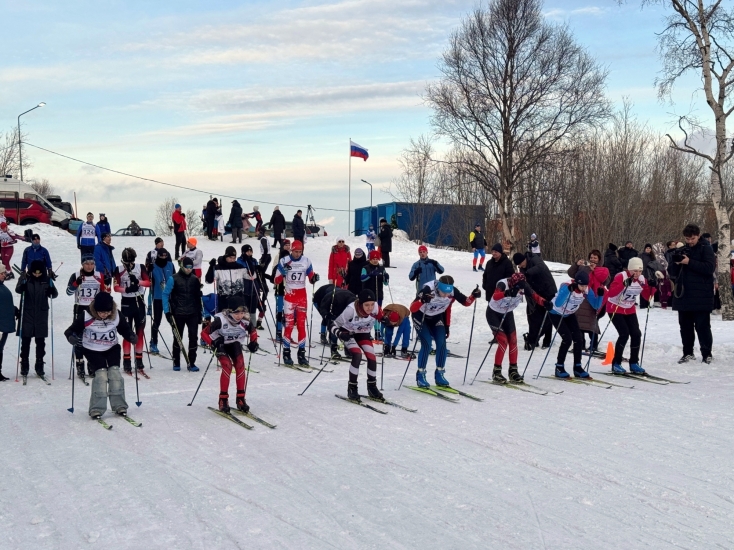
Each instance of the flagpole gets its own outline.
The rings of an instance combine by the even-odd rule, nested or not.
[[[352,159],[351,150],[351,137],[349,140],[349,173],[348,196],[348,230],[347,237],[351,236],[351,230],[350,232],[351,226],[351,157]]]

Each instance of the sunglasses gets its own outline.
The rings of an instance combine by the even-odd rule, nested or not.
[[[193,268],[193,266],[182,266],[182,269],[188,270],[192,270]]]

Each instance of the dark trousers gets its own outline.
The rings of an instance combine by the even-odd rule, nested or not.
[[[206,233],[208,238],[211,239],[213,238],[212,231],[215,226],[215,217],[206,216],[205,218],[206,222]]]
[[[21,352],[20,356],[21,362],[21,375],[28,375],[29,369],[29,356],[32,337],[27,337],[23,336],[21,340]],[[44,364],[43,359],[45,355],[45,338],[35,337],[36,349],[36,358],[35,369],[37,374],[42,375],[44,374]]]
[[[9,333],[2,333],[2,335],[0,338],[0,374],[2,371],[3,353],[4,347],[8,337]]]
[[[535,347],[539,342],[541,336],[543,336],[543,346],[547,347],[550,345],[552,334],[552,326],[549,318],[551,314],[545,315],[546,309],[536,306],[533,310],[527,314],[529,327],[528,336],[528,342]]]
[[[272,249],[276,247],[276,243],[279,244],[279,247],[282,248],[283,242],[282,243],[283,239],[282,233],[275,233],[274,231],[274,240],[272,245]]]
[[[158,345],[158,337],[159,329],[161,322],[163,314],[163,308],[161,299],[153,299],[153,320],[151,330],[151,343]]]
[[[621,364],[625,347],[629,339],[631,339],[631,344],[629,362],[631,364],[639,363],[639,355],[641,340],[641,332],[639,328],[639,322],[636,314],[623,315],[622,314],[613,315],[612,322],[619,335],[615,347],[614,364]]]
[[[679,311],[678,314],[680,331],[683,347],[683,355],[691,355],[694,353],[695,333],[698,337],[703,360],[711,355],[713,340],[710,323],[710,311]]]
[[[183,329],[186,328],[188,335],[188,356],[190,365],[195,365],[197,355],[198,341],[198,332],[199,314],[193,314],[191,315],[174,315],[174,321],[179,337],[183,340]],[[177,338],[174,337],[172,352],[172,357],[174,365],[180,365],[180,353],[181,349]]]
[[[186,241],[184,232],[175,232],[175,260],[179,259],[180,255],[183,255],[186,251]],[[180,254],[179,251],[179,246],[180,248]]]
[[[381,250],[381,253],[383,261],[383,265],[386,267],[390,267],[390,252],[388,251]]]
[[[584,337],[582,332],[579,327],[577,319],[575,315],[570,315],[566,317],[562,317],[553,313],[549,313],[548,317],[550,318],[552,323],[558,330],[558,334],[562,339],[557,358],[557,363],[563,365],[568,351],[573,343],[573,349],[574,365],[581,364],[581,355],[584,343]]]

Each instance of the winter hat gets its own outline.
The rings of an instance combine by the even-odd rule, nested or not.
[[[418,251],[419,253],[423,252],[428,253],[428,250],[426,246],[424,245],[422,245],[418,247]]]
[[[88,261],[94,261],[94,257],[93,254],[89,253],[84,253],[86,254],[82,254],[81,258],[81,262],[84,263]]]
[[[338,245],[339,241],[345,242],[345,241],[344,237],[337,237],[335,243],[336,244]]]
[[[194,263],[192,258],[186,256],[182,259],[181,266],[187,268],[193,268]]]
[[[41,260],[33,260],[30,264],[28,271],[31,273],[35,273],[33,272],[39,271],[42,273],[46,272],[45,271],[45,263]]]
[[[368,302],[372,302],[376,301],[375,295],[373,291],[369,289],[362,289],[358,295],[358,299],[361,304]]]
[[[283,239],[282,242],[282,246],[290,245],[291,243],[292,242],[288,239]]]
[[[501,244],[499,243],[497,243],[493,245],[491,249],[492,251],[496,251],[500,253],[503,253],[504,251]]]
[[[386,313],[388,322],[393,325],[397,325],[400,321],[400,315],[395,311],[387,311]]]
[[[108,312],[113,310],[114,301],[112,297],[109,293],[105,292],[99,292],[96,296],[94,300],[94,309],[98,312]]]
[[[175,203],[175,209],[177,209],[181,208],[181,205],[177,203],[176,205]]]
[[[535,240],[537,239],[537,235],[534,233],[533,232],[530,236],[531,240]]]
[[[245,306],[245,300],[243,296],[237,295],[232,295],[227,298],[227,309],[230,309],[232,311],[244,310]]]
[[[360,257],[364,256],[364,252],[361,248],[357,248],[354,253],[354,257]]]
[[[225,253],[224,256],[227,257],[237,256],[235,247],[229,246],[225,249]]]
[[[481,224],[478,222],[477,222],[474,227],[477,228],[477,227],[481,228]]]
[[[617,245],[616,245],[613,243],[609,243],[608,248],[609,250],[614,251],[616,252],[618,249]]]
[[[40,240],[40,235],[36,233],[33,233],[31,239],[32,240]]]
[[[513,255],[513,263],[516,265],[520,265],[526,258],[524,254],[522,253],[518,252]]]
[[[279,206],[275,206],[274,209],[274,211],[278,211],[279,210]]]
[[[293,251],[297,250],[299,251],[303,251],[303,245],[302,241],[298,240],[294,240],[291,245],[291,250]]]
[[[248,251],[250,252],[254,251],[253,250],[250,244],[245,244],[241,247],[241,251],[244,256]]]
[[[628,263],[628,268],[627,266],[628,271],[641,270],[643,269],[643,263],[641,258],[637,257],[633,258],[631,258]]]
[[[154,242],[155,244],[159,244],[159,243],[163,242],[163,239],[159,237],[157,237]]]
[[[526,280],[525,275],[521,273],[513,273],[515,274],[511,275],[508,281],[511,288],[515,287],[522,282]]]
[[[381,255],[380,251],[376,250],[372,250],[369,254],[369,260],[371,260],[375,259],[379,260],[381,259]]]
[[[258,207],[257,205],[253,207],[253,209],[255,212],[259,211],[259,205]]]
[[[170,255],[168,251],[163,247],[157,250],[157,256],[166,255],[170,257]]]
[[[578,271],[575,276],[574,278],[574,282],[579,285],[588,285],[589,283],[589,273],[586,271]]]
[[[644,250],[649,247],[652,251],[652,244],[648,243],[647,242],[644,246],[643,250]]]
[[[186,242],[194,247],[196,247],[198,243],[197,239],[194,237],[190,237]]]

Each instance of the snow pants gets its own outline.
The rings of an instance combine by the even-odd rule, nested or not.
[[[307,297],[304,289],[303,293],[295,293],[287,297],[284,301],[285,330],[283,341],[283,345],[286,349],[290,349],[291,343],[296,344],[292,339],[293,328],[297,325],[298,340],[296,345],[300,348],[305,348],[307,334],[306,327],[307,305]],[[292,301],[286,299],[290,297]]]
[[[188,350],[189,366],[194,365],[197,357],[198,341],[198,336],[199,314],[192,314],[190,315],[174,315],[174,323],[179,336],[183,344],[184,327],[188,335]],[[176,338],[174,332],[174,338],[172,350],[173,365],[180,366],[180,356],[181,348],[178,338]]]
[[[118,344],[105,351],[99,351],[84,349],[83,353],[87,361],[89,369],[94,375],[90,399],[89,416],[103,415],[106,410],[107,401],[109,397],[110,408],[114,413],[126,412],[128,408],[125,398],[124,383],[120,371],[121,346]]]
[[[356,384],[358,380],[359,368],[363,353],[367,360],[367,382],[376,382],[376,358],[370,333],[356,333],[345,343],[345,347],[349,352],[351,356],[351,362],[349,372],[349,382]]]
[[[0,248],[0,258],[8,273],[13,273],[10,263],[13,255],[14,249],[13,245],[12,246],[4,247]]]
[[[444,368],[447,356],[446,341],[446,330],[442,320],[434,324],[430,324],[424,321],[420,326],[418,334],[421,343],[421,347],[418,356],[418,368],[426,369],[433,341],[435,340],[436,344],[436,368]]]
[[[513,310],[504,315],[493,310],[488,306],[486,312],[486,318],[492,332],[497,341],[498,346],[495,355],[494,365],[501,366],[505,353],[509,351],[509,361],[511,365],[516,365],[518,359],[517,336]]]
[[[631,364],[639,363],[639,353],[641,341],[641,334],[637,314],[633,313],[628,315],[618,314],[612,318],[612,323],[617,331],[619,336],[615,345],[614,364],[621,364],[625,347],[629,339],[631,339],[631,344],[629,362]]]
[[[578,321],[575,315],[571,315],[564,317],[550,312],[548,316],[552,323],[558,330],[558,335],[562,338],[557,358],[557,364],[563,365],[568,351],[573,343],[573,351],[574,365],[581,364],[581,355],[584,344],[584,336],[578,325]]]
[[[388,324],[385,327],[385,337],[384,344],[396,346],[402,337],[402,348],[407,348],[410,342],[411,324],[408,316],[406,316],[397,328],[397,332],[393,343],[393,335],[395,331],[394,327]]]
[[[145,335],[144,330],[146,323],[146,315],[144,303],[142,298],[121,297],[121,313],[131,327],[135,330],[138,340],[135,346],[135,355],[136,363],[139,363],[138,358],[142,361],[142,357],[145,341]],[[131,344],[127,340],[123,340],[122,345],[123,359],[131,360]]]
[[[710,322],[710,311],[679,311],[678,316],[684,355],[692,355],[694,351],[695,339],[695,334],[698,335],[699,342],[702,358],[705,359],[711,355],[713,339]]]
[[[246,375],[242,345],[238,342],[225,344],[224,348],[225,354],[216,355],[221,365],[220,384],[220,397],[228,397],[228,390],[232,371],[234,368],[236,375],[236,388],[238,393],[244,394],[246,379]]]
[[[151,337],[151,343],[157,345],[158,341],[159,329],[162,319],[163,315],[163,310],[162,299],[154,299],[153,302],[152,320]]]

